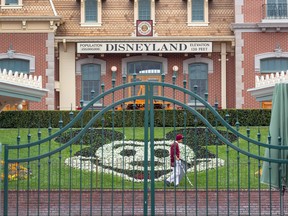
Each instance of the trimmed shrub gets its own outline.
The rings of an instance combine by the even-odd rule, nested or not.
[[[66,125],[75,118],[80,111],[4,111],[0,113],[0,128],[46,128],[50,127],[55,128],[60,128]],[[95,117],[99,111],[86,111],[78,121],[73,121],[73,128],[80,128],[85,126],[89,123],[91,127],[129,127],[144,127],[145,123],[145,118],[144,120],[145,112],[143,111],[130,111],[108,111],[102,116]],[[270,122],[271,110],[267,109],[225,109],[221,110],[218,110],[219,115],[233,127],[238,122],[240,126],[269,126]],[[154,127],[183,127],[184,123],[187,126],[205,126],[205,124],[195,113],[187,112],[183,110],[154,110]],[[221,125],[221,123],[211,112],[204,109],[198,109],[197,113],[204,117],[212,126]]]

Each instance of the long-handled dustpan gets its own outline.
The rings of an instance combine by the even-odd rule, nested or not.
[[[187,165],[185,161],[181,160],[180,166],[180,170],[179,181],[180,182],[183,177],[186,176],[186,178],[189,184],[193,187],[193,185],[190,180],[186,174],[186,169]]]

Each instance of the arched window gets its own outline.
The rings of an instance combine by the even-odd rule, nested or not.
[[[194,92],[194,86],[197,85],[197,94],[203,98],[205,97],[205,93],[209,92],[208,91],[208,64],[204,63],[192,63],[194,64],[189,64],[188,71],[189,69],[189,89]],[[194,102],[195,99],[192,96],[190,99],[190,102]]]
[[[82,100],[83,98],[84,102],[87,102],[91,100],[91,91],[94,90],[95,92],[94,97],[98,96],[100,94],[100,90],[101,84],[100,85],[101,77],[101,66],[98,64],[84,64],[81,66],[82,82]]]
[[[162,62],[153,61],[147,60],[143,60],[141,61],[128,62],[127,64],[128,71],[128,81],[131,82],[133,81],[133,73],[137,73],[136,81],[161,81],[161,75],[163,70],[162,67]],[[137,86],[136,89],[130,89],[129,94],[130,95],[144,95],[145,91],[144,86]],[[159,96],[161,92],[161,88],[155,86],[154,90],[154,94]]]
[[[134,62],[128,62],[127,67],[128,65],[128,74],[131,75],[135,72],[138,75],[151,75],[156,74],[161,75],[162,71],[162,62],[150,61],[138,61]]]
[[[265,58],[260,60],[260,72],[263,73],[268,73],[284,71],[288,70],[288,58]]]
[[[13,72],[18,72],[27,73],[27,75],[30,71],[30,64],[29,60],[21,59],[11,59],[7,58],[9,59],[0,59],[0,67],[3,71],[3,69],[11,70]]]

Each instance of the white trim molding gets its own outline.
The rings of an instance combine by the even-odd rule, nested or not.
[[[208,74],[211,73],[213,73],[213,60],[208,58],[204,58],[200,56],[202,55],[195,55],[195,58],[190,58],[183,61],[183,72],[184,74],[188,74],[189,68],[188,70],[189,64],[198,63],[204,63],[208,64]]]
[[[97,0],[97,13],[98,17],[97,18],[97,23],[96,21],[94,22],[85,22],[85,0],[81,0],[81,4],[80,2],[81,8],[81,21],[80,25],[83,27],[88,27],[95,26],[93,27],[100,26],[102,25],[102,0]]]
[[[192,19],[192,4],[193,0],[187,0],[187,25],[192,27],[195,26],[208,26],[209,24],[209,4],[208,0],[204,0],[204,21],[202,22],[193,22]]]
[[[288,58],[288,52],[274,51],[276,52],[269,52],[255,55],[255,72],[260,72],[260,63],[262,59],[271,58]]]
[[[99,64],[101,67],[101,76],[106,74],[106,61],[105,61],[101,59],[92,58],[94,57],[93,55],[89,55],[88,58],[77,60],[76,61],[76,75],[79,74],[81,74],[81,66],[84,64]]]

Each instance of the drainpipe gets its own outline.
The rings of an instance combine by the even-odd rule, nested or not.
[[[222,109],[226,109],[227,107],[227,93],[226,95],[227,90],[226,85],[227,79],[226,75],[227,71],[226,66],[227,57],[226,48],[226,43],[221,43],[221,105]]]

